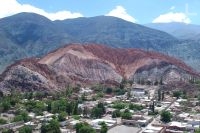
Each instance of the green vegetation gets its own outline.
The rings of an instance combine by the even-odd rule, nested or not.
[[[0,125],[6,124],[8,122],[4,119],[0,118]]]
[[[80,119],[80,116],[78,115],[73,115],[73,117],[72,115],[73,119],[78,120]]]
[[[97,104],[96,107],[94,107],[91,111],[91,117],[96,118],[101,118],[103,114],[107,113],[106,112],[104,104],[100,102],[100,103]]]
[[[123,95],[127,92],[126,91],[125,89],[116,88],[114,91],[115,94],[118,95]]]
[[[18,114],[14,117],[13,122],[17,122],[22,121],[26,122],[30,120],[30,117],[29,117],[27,112],[23,111],[20,111],[22,112],[18,112],[20,113]]]
[[[15,132],[11,129],[3,129],[2,133],[13,133]]]
[[[172,116],[170,112],[168,111],[162,111],[161,114],[161,121],[165,123],[167,123],[171,121]]]
[[[66,119],[67,113],[63,111],[64,112],[60,112],[58,116],[58,120],[59,122],[67,120]]]
[[[200,133],[200,128],[199,128],[197,129],[196,129],[194,133]]]
[[[32,128],[29,126],[24,126],[19,129],[19,133],[32,133]]]
[[[42,124],[41,131],[41,133],[61,133],[60,128],[58,121],[57,121],[53,119],[54,120],[52,120],[48,123],[46,123]]]
[[[128,103],[122,102],[115,102],[112,107],[112,108],[119,109],[126,109],[124,108],[128,107]]]
[[[121,113],[120,110],[116,109],[118,110],[113,111],[112,114],[112,118],[114,118],[121,117]]]
[[[128,120],[132,119],[132,115],[130,111],[127,109],[121,114],[122,119],[128,119]]]
[[[181,97],[180,96],[183,94],[179,91],[174,91],[173,93],[173,97],[176,97],[177,99]]]
[[[139,111],[145,108],[141,105],[130,103],[129,105],[129,109],[136,111]]]
[[[108,129],[108,128],[105,122],[103,122],[99,125],[101,125],[100,133],[107,133]]]
[[[143,109],[145,108],[141,105],[131,103],[123,102],[115,102],[112,107],[112,108],[119,109],[123,109],[128,108],[132,110],[138,111]]]
[[[87,123],[78,123],[75,125],[76,133],[96,133],[96,131]]]

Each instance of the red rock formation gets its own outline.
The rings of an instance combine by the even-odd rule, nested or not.
[[[193,70],[184,63],[174,58],[158,53],[152,52],[148,52],[143,50],[135,49],[127,49],[111,48],[106,46],[93,44],[89,45],[72,44],[56,50],[48,54],[40,59],[36,59],[32,58],[19,61],[7,68],[5,72],[1,76],[0,89],[4,89],[8,90],[13,87],[20,89],[26,89],[30,90],[33,89],[54,90],[58,90],[63,88],[69,83],[78,83],[76,82],[87,84],[100,82],[109,83],[120,83],[123,78],[130,79],[128,80],[143,78],[149,80],[154,80],[158,78],[162,78],[166,81],[170,79],[176,80],[180,80],[180,78],[186,80],[192,76],[198,76]]]

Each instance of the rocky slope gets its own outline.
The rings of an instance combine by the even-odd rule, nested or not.
[[[65,44],[77,42],[82,44],[87,43],[98,43],[103,44],[114,47],[131,47],[138,48],[159,50],[171,46],[171,42],[175,42],[178,40],[167,33],[145,27],[144,26],[128,22],[118,18],[105,16],[100,16],[96,17],[86,18],[69,19],[61,21],[52,21],[40,15],[32,13],[20,13],[15,15],[8,17],[0,19],[0,59],[0,72],[9,64],[15,62],[13,61],[27,57],[39,56],[44,55],[53,50],[57,49]]]
[[[0,90],[3,90],[4,92],[8,92],[12,89],[27,90],[25,91],[36,90],[53,91],[63,89],[66,85],[71,84],[87,84],[98,83],[117,84],[121,82],[123,78],[130,80],[135,80],[135,81],[143,79],[144,80],[156,81],[162,78],[165,83],[169,83],[172,78],[174,81],[187,80],[193,76],[199,76],[193,70],[181,61],[171,57],[158,53],[152,52],[148,52],[143,50],[135,49],[128,49],[112,48],[102,45],[98,45],[90,44],[85,45],[73,44],[56,50],[48,54],[40,59],[34,58],[26,59],[19,61],[14,64],[10,66],[2,73],[0,81]]]

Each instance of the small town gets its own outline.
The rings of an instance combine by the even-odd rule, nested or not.
[[[10,133],[14,132],[19,133],[43,133],[47,132],[58,133],[111,133],[180,133],[191,132],[199,133],[200,129],[200,97],[191,97],[187,95],[187,93],[177,89],[170,91],[162,90],[162,84],[158,83],[153,85],[146,84],[137,84],[132,82],[124,81],[117,87],[109,87],[99,84],[89,87],[83,87],[79,85],[73,88],[69,86],[67,87],[65,92],[60,92],[52,94],[41,92],[30,92],[18,93],[14,91],[5,96],[2,95],[0,99],[0,132],[5,133]]]

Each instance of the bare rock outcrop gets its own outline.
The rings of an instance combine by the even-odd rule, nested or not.
[[[12,89],[16,89],[30,91],[36,90],[49,91],[53,91],[63,89],[68,84],[78,84],[76,83],[85,84],[100,83],[100,82],[117,84],[121,82],[123,78],[130,80],[137,80],[141,79],[153,81],[160,79],[167,83],[172,81],[185,81],[189,80],[193,76],[200,76],[191,69],[191,68],[181,61],[176,59],[159,53],[151,52],[146,51],[137,49],[129,49],[111,48],[106,46],[100,45],[91,44],[85,45],[74,44],[72,45],[68,45],[62,48],[56,50],[39,59],[34,58],[21,60],[10,66],[5,70],[1,76],[0,85],[0,89],[4,91],[9,91]]]

